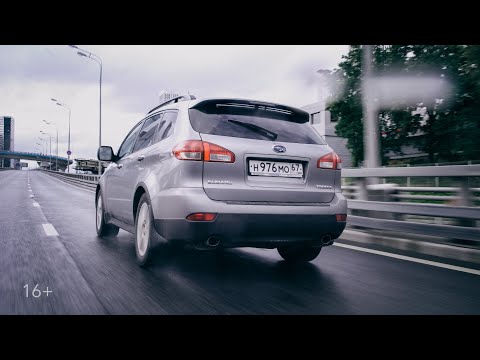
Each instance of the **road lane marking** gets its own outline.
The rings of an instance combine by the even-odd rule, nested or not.
[[[30,190],[29,188],[29,192],[32,192],[31,188]]]
[[[33,198],[34,198],[34,195],[33,194],[28,197]]]
[[[33,202],[33,206],[36,207],[40,207],[39,203],[35,202]]]
[[[58,232],[56,230],[53,226],[52,224],[48,223],[46,224],[42,224],[44,230],[47,236],[59,236]]]
[[[332,245],[353,250],[365,252],[383,256],[419,263],[432,266],[468,273],[476,275],[480,275],[480,270],[478,270],[457,266],[436,262],[417,258],[401,255],[386,252],[365,248],[349,245],[337,242]]]

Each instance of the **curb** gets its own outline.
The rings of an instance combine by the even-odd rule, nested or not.
[[[359,231],[349,230],[344,230],[344,231],[338,240],[345,240],[360,243],[378,245],[400,250],[416,252],[422,254],[440,257],[474,263],[480,264],[480,250],[435,243],[418,240],[413,240],[374,235]]]

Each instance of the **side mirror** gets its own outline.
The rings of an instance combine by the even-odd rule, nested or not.
[[[115,157],[112,147],[108,146],[100,146],[97,152],[97,156],[98,160],[105,161],[114,161]]]

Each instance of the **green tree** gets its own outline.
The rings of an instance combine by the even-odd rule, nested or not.
[[[386,159],[385,155],[390,152],[401,153],[403,145],[411,145],[428,154],[430,162],[480,159],[480,148],[479,144],[480,132],[480,46],[448,45],[394,45],[390,46],[376,45],[374,49],[373,73],[377,76],[393,70],[402,73],[419,76],[432,74],[449,80],[454,86],[454,90],[449,100],[440,99],[433,105],[424,105],[421,100],[409,107],[398,107],[381,111],[378,116],[381,139],[382,160],[385,164]],[[351,151],[354,165],[358,166],[363,159],[363,144],[362,91],[361,87],[362,69],[362,50],[360,46],[351,46],[349,53],[344,56],[335,73],[344,89],[344,96],[329,106],[333,116],[338,119],[337,134],[348,139],[347,145]]]

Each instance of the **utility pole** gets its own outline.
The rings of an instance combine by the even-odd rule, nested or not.
[[[363,45],[362,48],[363,57],[362,66],[363,70],[362,89],[363,123],[364,137],[364,167],[371,168],[381,167],[379,136],[379,127],[377,115],[377,108],[374,97],[374,92],[370,81],[372,78],[373,49],[372,45]]]

